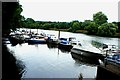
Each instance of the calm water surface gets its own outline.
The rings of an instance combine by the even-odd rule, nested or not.
[[[94,78],[96,77],[97,69],[97,65],[94,65],[97,63],[89,63],[90,60],[83,58],[79,56],[76,56],[80,58],[79,60],[74,58],[72,54],[69,52],[65,52],[67,51],[60,50],[54,46],[53,48],[51,45],[45,44],[32,45],[28,45],[28,43],[25,43],[20,45],[19,44],[15,46],[11,46],[11,44],[9,44],[7,45],[9,49],[13,51],[15,56],[19,59],[23,61],[26,67],[26,71],[23,77],[26,78],[78,78],[78,77],[82,72],[83,77],[86,78]],[[97,41],[102,43],[118,45],[118,38],[106,38],[93,36],[89,36],[84,34],[80,34],[65,32],[61,32],[61,37],[76,37],[76,39],[81,41],[81,45],[82,44],[86,46],[90,45],[92,40]],[[56,36],[58,35],[58,31],[42,30],[38,30],[38,32],[40,32],[42,31],[48,34],[55,34]],[[36,31],[34,28],[33,31]]]

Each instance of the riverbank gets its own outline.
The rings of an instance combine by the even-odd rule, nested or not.
[[[120,38],[120,32],[118,33],[116,33],[116,35],[109,37],[111,36],[105,36],[93,35],[94,36],[104,37],[113,38]],[[50,28],[50,30],[61,31],[70,32],[68,30],[70,29],[62,29]],[[82,33],[85,34],[90,35],[92,34],[87,34],[87,31],[85,30],[75,30],[77,31],[73,33]]]

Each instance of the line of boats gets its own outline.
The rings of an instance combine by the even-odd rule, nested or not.
[[[70,52],[75,54],[80,55],[91,58],[91,59],[95,58],[94,59],[108,60],[110,61],[110,58],[112,62],[113,62],[112,58],[109,57],[112,55],[112,56],[117,55],[119,56],[116,59],[118,59],[114,62],[116,62],[119,64],[120,64],[120,54],[120,49],[115,49],[115,46],[113,46],[110,48],[109,49],[108,45],[103,45],[103,49],[102,47],[101,50],[97,48],[92,46],[91,48],[88,43],[88,47],[86,47],[83,45],[82,45],[80,41],[77,41],[75,37],[64,38],[62,37],[56,37],[56,36],[51,34],[47,34],[43,33],[43,32],[39,34],[37,33],[31,32],[27,32],[23,30],[24,31],[21,31],[11,32],[9,37],[10,43],[12,43],[14,45],[18,44],[19,42],[19,44],[27,42],[29,44],[46,44],[46,43],[48,44],[57,45],[59,49],[63,49]],[[113,59],[115,60],[115,58]],[[119,61],[119,62],[118,62],[116,61]]]

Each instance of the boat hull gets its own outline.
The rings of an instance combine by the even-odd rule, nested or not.
[[[46,40],[46,42],[52,44],[56,44],[57,46],[58,42],[59,41],[47,40]]]
[[[71,51],[73,53],[83,56],[94,59],[99,59],[103,60],[104,56],[103,58],[102,54],[93,52],[82,50],[83,49],[72,48]]]
[[[100,64],[98,59],[91,59],[87,57],[76,54],[75,54],[71,52],[71,55],[73,59],[81,63],[82,64],[91,65],[89,66],[99,65]]]
[[[28,44],[45,44],[46,42],[46,40],[28,40]]]
[[[70,52],[73,47],[74,46],[70,45],[58,44],[58,48],[61,49],[65,50]]]

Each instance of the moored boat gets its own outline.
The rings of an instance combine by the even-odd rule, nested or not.
[[[32,38],[28,40],[28,44],[45,44],[46,42],[47,41],[43,38]]]
[[[58,44],[58,38],[54,35],[47,35],[46,41],[48,42],[46,43],[54,44]]]
[[[19,31],[14,31],[16,32],[11,32],[9,36],[9,40],[10,42],[13,46],[19,44],[17,43],[21,44],[24,43],[24,39],[22,33]]]
[[[59,38],[59,42],[58,40],[59,44],[58,42],[58,48],[63,49],[69,51],[73,48],[73,47],[70,42],[69,39],[70,38]]]
[[[99,49],[98,49],[94,47],[90,48],[91,47],[87,48],[80,46],[76,45],[78,46],[74,46],[71,50],[71,52],[82,56],[88,57],[94,59],[99,59],[103,60],[104,58],[104,57]]]
[[[112,55],[108,55],[104,60],[105,63],[118,64],[120,65],[120,53],[119,53]]]

